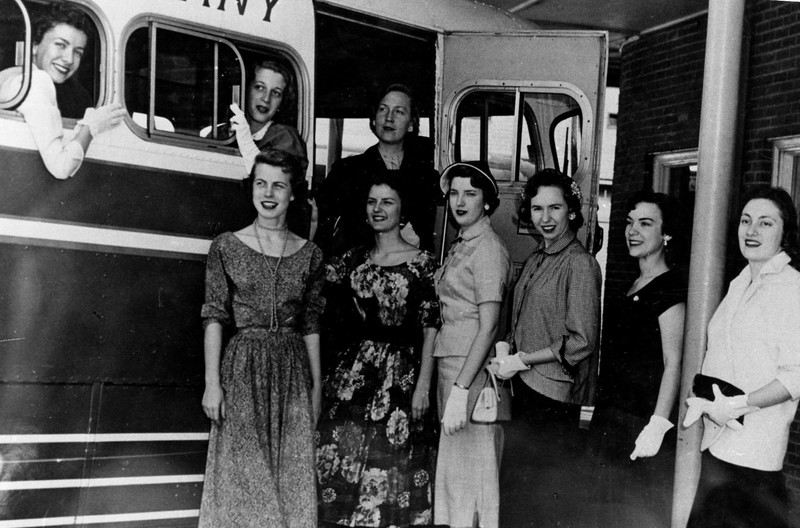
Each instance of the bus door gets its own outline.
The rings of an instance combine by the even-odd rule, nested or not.
[[[516,276],[526,258],[538,244],[531,226],[518,223],[516,214],[520,194],[527,179],[540,169],[555,168],[573,177],[581,188],[586,225],[578,235],[581,241],[590,249],[594,233],[603,104],[607,56],[607,34],[603,32],[522,31],[500,34],[458,32],[440,35],[437,76],[441,81],[437,96],[437,162],[440,170],[455,161],[487,160],[500,188],[501,204],[492,217],[493,227],[506,243],[510,251]],[[440,240],[439,251],[444,255],[455,234],[455,229],[451,224]],[[443,210],[440,215],[441,226],[445,223]]]

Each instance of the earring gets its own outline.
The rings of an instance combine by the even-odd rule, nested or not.
[[[668,239],[666,238],[664,238],[663,245],[665,247],[667,247],[668,243]]]
[[[488,206],[490,205],[486,204],[485,203],[484,208],[487,212],[488,211],[490,207]]]
[[[569,220],[574,220],[576,216],[575,213],[570,213],[568,216]]]

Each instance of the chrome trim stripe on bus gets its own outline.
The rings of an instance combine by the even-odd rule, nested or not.
[[[108,434],[28,434],[0,435],[0,445],[19,444],[64,443],[98,443],[121,442],[203,441],[207,441],[210,433],[110,433]]]
[[[142,476],[138,477],[119,477],[76,479],[31,480],[5,481],[0,482],[0,491],[47,489],[86,488],[113,487],[139,485],[177,484],[203,482],[204,474],[187,475]]]
[[[120,249],[154,251],[174,254],[207,255],[211,241],[207,239],[160,234],[120,229],[113,229],[38,220],[34,220],[0,216],[0,240],[22,243],[40,241],[54,242],[66,245],[84,247],[88,249]]]
[[[27,528],[61,526],[70,526],[109,523],[175,519],[199,517],[199,509],[189,510],[159,511],[135,513],[98,515],[74,516],[47,518],[39,518],[8,520],[0,520],[0,528]]]

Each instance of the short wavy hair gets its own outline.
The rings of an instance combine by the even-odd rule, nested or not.
[[[797,210],[789,193],[784,188],[768,185],[759,185],[749,189],[743,196],[741,211],[751,201],[755,199],[766,199],[773,203],[779,211],[783,224],[783,230],[781,242],[781,248],[791,257],[792,266],[800,271],[800,239]]]
[[[294,107],[297,97],[297,91],[294,74],[288,66],[276,60],[270,59],[262,59],[254,62],[251,67],[248,73],[249,78],[247,84],[248,92],[251,85],[254,81],[258,71],[264,69],[272,71],[281,75],[286,85],[283,94],[283,98],[279,107],[275,115],[275,122],[287,124],[292,124],[294,120],[294,116],[287,115]]]
[[[671,237],[669,243],[664,247],[666,263],[671,268],[685,263],[686,257],[686,241],[680,216],[680,209],[677,200],[667,194],[655,192],[651,190],[642,190],[633,194],[626,202],[625,212],[629,213],[635,209],[638,204],[647,203],[655,205],[661,213],[662,223],[661,229],[663,234]]]
[[[468,178],[473,187],[481,190],[484,202],[488,207],[486,212],[487,216],[491,216],[498,207],[500,203],[499,192],[496,181],[493,176],[487,162],[483,161],[465,161],[452,164],[444,170],[440,179],[440,186],[442,185],[441,180],[446,180],[448,189],[453,179],[457,177]],[[446,190],[442,186],[442,191],[447,194]]]
[[[33,28],[33,44],[40,44],[46,33],[58,25],[63,24],[70,26],[84,33],[88,37],[92,35],[93,26],[88,17],[83,11],[69,4],[61,2],[55,2],[47,9],[42,10],[34,19]]]
[[[302,170],[302,159],[282,150],[272,149],[266,149],[257,155],[252,169],[248,177],[245,181],[245,188],[248,192],[248,196],[251,200],[255,178],[256,168],[260,165],[268,165],[280,168],[283,172],[289,176],[289,181],[294,199],[289,205],[287,213],[287,222],[290,229],[294,232],[302,231],[307,223],[306,219],[308,215],[310,207],[308,203],[308,186]]]
[[[584,223],[584,218],[581,211],[581,196],[576,182],[570,177],[554,169],[547,168],[537,172],[527,181],[522,194],[521,201],[518,211],[520,221],[530,223],[531,219],[530,201],[537,195],[540,187],[556,187],[562,191],[568,208],[568,214],[575,215],[569,221],[569,229],[575,233]]]
[[[414,137],[419,134],[420,120],[420,116],[418,106],[413,92],[409,86],[400,83],[396,83],[388,86],[383,90],[375,101],[372,110],[371,117],[369,122],[370,126],[370,130],[374,133],[376,132],[375,121],[378,109],[384,97],[391,92],[397,92],[405,94],[409,98],[410,106],[410,113],[412,130],[406,134],[406,137]]]

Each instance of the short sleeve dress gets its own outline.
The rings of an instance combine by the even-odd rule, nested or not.
[[[350,328],[353,340],[339,352],[334,370],[323,381],[325,402],[317,429],[316,444],[319,514],[320,521],[346,526],[405,527],[412,525],[430,525],[432,521],[432,490],[438,433],[435,412],[432,408],[422,420],[412,420],[412,397],[419,374],[424,327],[435,328],[439,326],[439,310],[433,284],[435,260],[431,253],[423,252],[408,262],[394,266],[379,266],[372,261],[366,248],[360,247],[350,251],[327,265],[327,279],[331,284],[344,287],[350,292],[349,301],[354,307]]]
[[[325,306],[321,291],[324,281],[324,269],[321,251],[309,241],[298,252],[280,259],[276,292],[270,270],[277,266],[277,257],[266,257],[245,244],[232,233],[223,233],[212,242],[206,265],[206,299],[201,311],[205,326],[215,321],[236,330],[225,348],[221,363],[221,381],[225,394],[226,416],[219,426],[212,425],[209,443],[199,527],[279,527],[316,528],[315,496],[310,364],[302,336],[319,333],[319,316]],[[279,328],[270,331],[271,309],[274,294]]]
[[[617,308],[609,317],[606,331],[609,335],[602,350],[599,383],[599,394],[591,425],[590,444],[597,459],[595,490],[604,494],[595,499],[614,510],[610,518],[603,520],[603,526],[629,526],[633,518],[640,522],[643,517],[632,518],[626,515],[645,515],[649,526],[669,526],[670,518],[676,436],[674,427],[665,437],[656,457],[642,458],[632,461],[628,457],[634,449],[636,439],[654,411],[664,370],[659,316],[675,305],[686,302],[687,285],[679,269],[672,269],[653,279],[641,289],[630,295],[622,295],[612,304]],[[675,425],[677,415],[677,403],[669,420]]]

